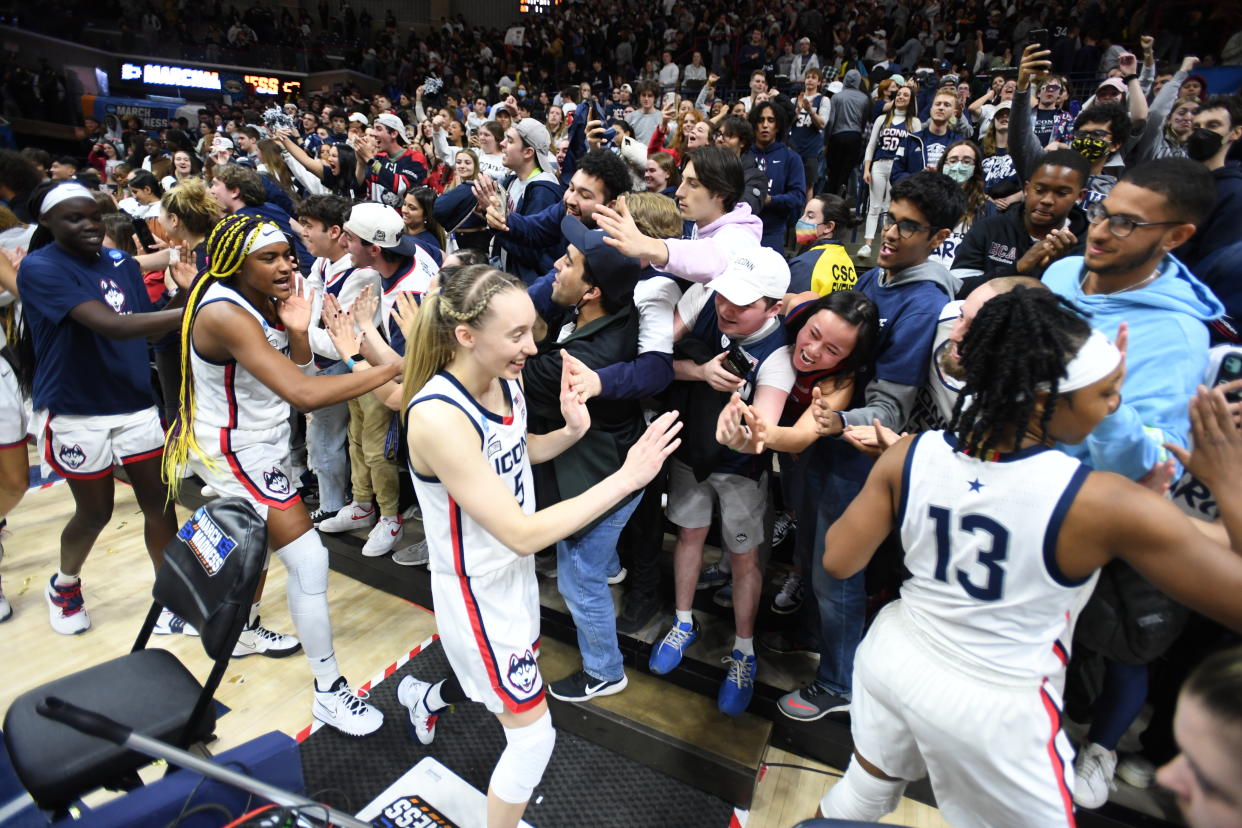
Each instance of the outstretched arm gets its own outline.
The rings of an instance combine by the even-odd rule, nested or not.
[[[319,377],[308,377],[288,358],[271,346],[253,316],[231,302],[213,302],[201,308],[194,319],[193,335],[196,348],[211,359],[234,359],[261,382],[300,411],[306,412],[358,397],[376,388],[396,375],[400,369],[400,364],[383,365],[355,374]]]
[[[408,423],[410,459],[416,473],[436,476],[463,510],[496,538],[519,555],[530,555],[569,535],[598,518],[631,493],[642,488],[655,476],[667,456],[681,443],[675,436],[681,425],[672,411],[657,418],[629,452],[623,467],[580,495],[527,515],[513,494],[482,455],[476,428],[459,409],[446,402],[431,400],[411,407]]]

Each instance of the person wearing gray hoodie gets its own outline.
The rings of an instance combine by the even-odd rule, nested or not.
[[[824,436],[808,449],[818,454],[809,461],[804,491],[818,493],[819,500],[813,534],[817,559],[822,559],[824,534],[861,490],[872,465],[871,460],[840,437],[847,426],[870,426],[874,421],[901,433],[913,412],[918,391],[928,380],[931,350],[940,312],[954,293],[955,279],[943,265],[928,258],[951,232],[965,208],[965,197],[960,187],[939,172],[921,171],[894,184],[889,212],[885,215],[877,266],[861,276],[854,287],[878,305],[881,328],[874,365],[859,375],[853,407],[844,411],[828,411],[821,401],[814,402],[819,433]],[[782,696],[778,706],[785,715],[802,722],[849,710],[855,649],[862,639],[866,607],[865,572],[846,579],[833,579],[821,565],[812,567],[813,601],[804,601],[802,624],[819,631],[820,663],[813,683]]]
[[[861,90],[862,76],[858,70],[851,69],[845,73],[842,89],[832,97],[829,118],[825,128],[828,183],[828,192],[843,196],[850,172],[857,164],[861,156],[863,144],[862,138],[867,116],[871,107],[870,97]]]

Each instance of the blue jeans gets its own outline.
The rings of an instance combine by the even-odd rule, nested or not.
[[[865,570],[843,580],[831,577],[823,567],[824,541],[827,530],[842,514],[861,489],[865,481],[837,473],[829,466],[821,476],[813,474],[806,481],[807,493],[820,492],[810,562],[811,582],[815,601],[820,659],[816,681],[834,694],[848,698],[851,694],[854,657],[864,632],[866,603]]]
[[[594,678],[609,681],[620,680],[624,675],[622,657],[617,640],[615,610],[607,578],[621,569],[615,542],[642,498],[640,491],[578,540],[569,539],[557,542],[558,589],[568,605],[576,627],[578,644],[585,671]]]
[[[349,461],[347,445],[347,436],[349,412],[347,403],[340,403],[312,411],[307,420],[306,439],[309,466],[316,474],[319,486],[320,509],[326,511],[337,511],[346,505],[345,497],[349,481]],[[316,376],[340,375],[349,372],[342,361],[316,372]]]

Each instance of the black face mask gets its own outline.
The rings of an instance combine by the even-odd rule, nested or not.
[[[1196,128],[1186,142],[1185,146],[1188,157],[1194,161],[1203,162],[1213,157],[1220,149],[1224,140],[1223,136],[1216,132],[1205,128]]]

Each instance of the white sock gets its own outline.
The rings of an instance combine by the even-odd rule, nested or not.
[[[70,575],[58,570],[55,576],[54,581],[55,585],[63,587],[72,586],[80,582],[80,576],[76,575]]]
[[[734,649],[747,656],[754,656],[754,642],[753,637],[747,637],[735,636]]]
[[[692,626],[693,624],[693,616],[691,610],[675,610],[676,618],[679,623]]]

